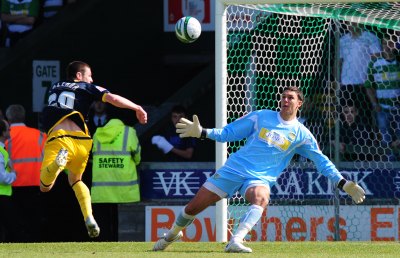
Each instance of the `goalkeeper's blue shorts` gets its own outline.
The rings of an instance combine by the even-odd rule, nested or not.
[[[265,186],[269,188],[271,183],[265,182],[257,178],[253,177],[244,177],[243,175],[239,175],[229,168],[224,166],[217,170],[214,175],[207,179],[203,186],[209,190],[217,194],[222,198],[227,198],[231,197],[235,195],[238,190],[240,195],[244,197],[246,192],[249,187],[260,186]]]

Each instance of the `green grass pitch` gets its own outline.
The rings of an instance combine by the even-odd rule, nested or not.
[[[400,257],[400,243],[396,242],[254,242],[245,244],[253,249],[253,253],[249,254],[229,254],[224,252],[225,243],[206,242],[186,243],[181,242],[175,243],[162,252],[154,252],[151,250],[154,243],[148,242],[71,242],[63,243],[4,243],[0,244],[0,257],[39,257],[43,258],[52,257],[112,257],[116,258],[125,257],[140,257],[145,258],[152,257],[181,258],[209,257],[213,258],[226,257],[266,257],[270,258],[274,257],[279,258],[289,257],[293,258],[310,257],[337,258],[354,257],[366,258],[371,257]]]

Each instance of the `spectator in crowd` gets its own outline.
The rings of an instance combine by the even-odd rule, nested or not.
[[[340,101],[352,100],[359,109],[362,107],[363,111],[360,115],[365,123],[371,123],[370,117],[371,117],[370,106],[369,102],[366,95],[365,89],[363,86],[367,79],[368,65],[372,56],[375,56],[379,54],[381,50],[381,46],[378,37],[373,33],[366,31],[361,28],[361,24],[351,22],[347,24],[349,32],[340,38],[340,47],[339,51],[340,59],[339,63],[341,79],[340,94]]]
[[[35,27],[35,23],[39,17],[40,7],[40,0],[26,0],[22,1],[18,0],[1,0],[1,20],[5,23],[7,31],[5,46],[10,47],[14,46],[20,39],[24,37],[31,32]]]
[[[260,219],[269,202],[271,188],[296,153],[303,155],[314,162],[319,172],[331,180],[333,184],[350,195],[356,203],[361,203],[365,198],[365,191],[355,183],[345,179],[326,156],[322,154],[314,137],[307,128],[297,120],[297,113],[303,103],[304,97],[302,92],[296,87],[288,87],[283,90],[280,103],[280,111],[264,110],[258,110],[250,113],[221,128],[207,129],[202,127],[197,116],[193,115],[193,122],[183,118],[175,125],[180,137],[194,137],[202,139],[208,138],[220,142],[237,141],[246,139],[245,145],[229,156],[225,164],[215,172],[213,176],[209,177],[193,198],[178,215],[171,229],[154,244],[153,251],[162,251],[172,243],[180,239],[183,235],[182,230],[193,222],[196,215],[223,198],[231,197],[239,191],[240,195],[244,197],[249,204],[247,211],[243,216],[232,238],[225,248],[225,252],[244,253],[251,253],[252,249],[243,245],[243,240],[253,227]]]
[[[20,240],[22,242],[34,242],[41,241],[40,229],[41,223],[43,217],[41,205],[41,193],[39,188],[40,182],[40,170],[43,158],[44,145],[47,138],[46,134],[35,128],[29,127],[25,124],[25,108],[19,104],[12,104],[6,110],[6,116],[10,124],[10,137],[5,143],[15,170],[18,178],[12,183],[13,191],[12,199],[18,216],[19,216],[24,229],[24,232]]]
[[[340,121],[339,140],[339,150],[341,161],[369,161],[373,160],[377,156],[373,149],[377,149],[375,144],[376,136],[372,127],[363,123],[360,118],[358,109],[352,101],[348,101],[342,105],[342,112]],[[330,144],[334,147],[336,143],[333,138]],[[332,137],[336,137],[333,131],[331,134]],[[334,128],[331,129],[334,131]]]
[[[9,137],[9,127],[8,123],[4,119],[0,119],[0,212],[0,241],[4,243],[5,242],[16,242],[17,239],[15,238],[14,233],[16,231],[16,227],[18,223],[13,215],[13,209],[11,197],[12,193],[12,189],[11,184],[15,181],[16,177],[16,173],[13,171],[11,163],[8,152],[5,149],[5,142]]]
[[[92,106],[89,112],[87,123],[90,134],[93,136],[97,128],[103,126],[107,123],[109,119],[109,115],[107,112],[108,104],[104,102],[100,101],[95,101]]]
[[[114,118],[102,127],[98,127],[93,137],[93,159],[91,196],[92,196],[93,209],[100,227],[102,228],[102,234],[99,241],[118,241],[118,203],[130,203],[140,201],[140,192],[137,172],[136,167],[141,161],[141,149],[137,135],[134,128],[126,125],[119,119]]]
[[[156,135],[152,137],[152,144],[156,145],[165,155],[167,161],[174,161],[178,162],[185,161],[191,161],[193,157],[196,143],[194,138],[180,138],[176,132],[175,126],[178,121],[182,118],[186,118],[187,112],[185,108],[181,105],[177,105],[172,108],[171,113],[171,121],[162,133],[161,135]]]
[[[389,37],[384,37],[382,40],[382,46],[383,50],[380,56],[370,62],[368,72],[368,79],[365,84],[367,94],[376,114],[376,119],[380,134],[381,134],[383,144],[389,148],[393,143],[395,146],[400,138],[400,64],[396,59],[396,53],[395,40],[393,40]],[[394,153],[390,157],[391,160],[395,160]]]
[[[101,100],[119,108],[123,108],[135,111],[137,120],[143,124],[147,123],[147,114],[142,107],[123,97],[115,94],[110,93],[107,89],[93,84],[92,72],[89,65],[80,61],[72,61],[67,68],[67,81],[56,82],[49,90],[48,95],[48,105],[43,109],[42,116],[42,122],[43,126],[48,133],[48,139],[45,145],[45,150],[41,170],[40,183],[40,191],[47,192],[51,190],[60,172],[66,169],[69,171],[68,176],[69,183],[79,203],[89,237],[96,237],[100,234],[100,229],[92,214],[92,209],[90,191],[86,184],[82,180],[82,175],[85,169],[92,146],[92,141],[85,120],[91,105],[95,100]]]

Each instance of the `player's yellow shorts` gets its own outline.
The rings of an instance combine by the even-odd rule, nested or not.
[[[67,164],[64,169],[68,169],[70,173],[79,174],[83,174],[87,163],[92,146],[92,140],[90,136],[82,131],[74,131],[58,130],[50,133],[44,148],[44,155],[42,164],[41,169],[41,174],[40,179],[43,184],[48,185],[53,184],[59,174],[53,173],[48,173],[47,167],[54,162],[58,153],[61,148],[64,148],[68,150],[68,155]]]

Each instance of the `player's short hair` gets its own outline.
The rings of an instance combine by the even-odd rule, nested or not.
[[[0,119],[0,134],[5,133],[3,132],[7,131],[8,127],[8,124],[6,120],[2,119]]]
[[[79,72],[83,73],[85,72],[85,68],[89,68],[90,70],[90,66],[86,63],[81,61],[74,61],[70,63],[69,63],[66,70],[66,76],[68,81],[72,81],[76,79],[76,74]]]
[[[6,111],[6,116],[9,122],[12,123],[21,123],[25,122],[25,117],[26,113],[24,108],[22,105],[18,104],[13,104],[8,107]]]
[[[304,95],[303,93],[298,87],[294,86],[287,86],[289,87],[285,87],[283,90],[283,92],[286,91],[291,91],[295,92],[300,100],[304,102]]]

